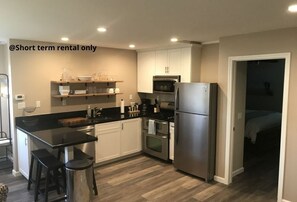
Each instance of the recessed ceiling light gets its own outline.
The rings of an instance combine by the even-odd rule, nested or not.
[[[289,6],[288,9],[289,12],[297,12],[297,4],[296,4]]]
[[[179,40],[176,38],[171,38],[171,42],[177,42]]]
[[[101,32],[106,32],[106,28],[102,27],[100,27],[96,29],[98,30],[96,31]]]
[[[131,48],[135,48],[135,45],[134,44],[130,44],[129,47]]]
[[[69,38],[67,37],[62,37],[61,40],[64,41],[69,41]]]

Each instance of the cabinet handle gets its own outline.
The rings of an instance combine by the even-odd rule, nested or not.
[[[122,122],[122,131],[124,128],[124,126]]]
[[[28,142],[26,137],[25,140],[25,144],[27,147]]]

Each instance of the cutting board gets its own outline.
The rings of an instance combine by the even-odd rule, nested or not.
[[[88,119],[84,117],[75,117],[73,118],[59,119],[58,121],[64,126],[69,126],[81,123],[86,121]]]

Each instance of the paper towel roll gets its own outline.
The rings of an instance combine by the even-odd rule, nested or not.
[[[120,108],[121,113],[123,114],[125,112],[124,109],[125,105],[124,107],[124,101],[125,100],[121,99]]]

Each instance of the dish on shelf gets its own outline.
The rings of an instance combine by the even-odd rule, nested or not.
[[[59,93],[62,95],[68,95],[70,91],[70,86],[59,86]]]
[[[80,95],[78,94],[86,94],[86,90],[76,90],[75,89],[74,94]]]
[[[78,78],[77,76],[78,80],[83,81],[91,81],[92,77],[93,76],[78,76]]]

